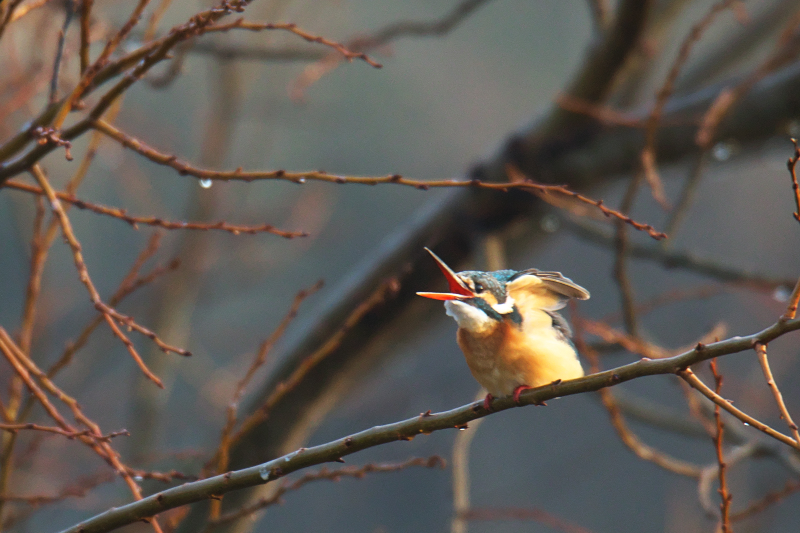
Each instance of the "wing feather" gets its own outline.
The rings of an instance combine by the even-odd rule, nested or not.
[[[530,269],[519,272],[510,278],[506,286],[508,292],[516,301],[527,300],[528,305],[547,310],[557,310],[563,308],[570,298],[585,300],[590,297],[590,293],[585,289],[557,272],[540,271],[536,269]]]

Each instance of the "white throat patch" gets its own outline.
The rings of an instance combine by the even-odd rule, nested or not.
[[[488,333],[497,323],[482,311],[468,304],[455,300],[449,300],[444,303],[446,314],[454,318],[458,324],[459,327],[476,334]]]
[[[513,312],[515,303],[514,299],[507,295],[506,301],[502,304],[498,303],[491,306],[493,309],[500,314],[503,315],[509,314]]]

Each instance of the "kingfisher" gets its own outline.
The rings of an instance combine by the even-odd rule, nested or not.
[[[493,398],[511,395],[516,403],[520,404],[520,394],[524,390],[584,376],[584,372],[571,339],[571,331],[566,321],[557,311],[565,306],[569,299],[587,300],[590,296],[589,292],[558,272],[540,271],[532,268],[527,270],[471,271],[455,272],[429,249],[425,248],[432,256],[447,280],[450,292],[416,292],[419,296],[444,301],[445,312],[458,323],[457,340],[473,376],[488,392],[483,403],[485,410],[490,411]]]

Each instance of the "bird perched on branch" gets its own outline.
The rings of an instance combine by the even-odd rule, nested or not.
[[[521,271],[503,270],[492,272],[474,271],[454,272],[427,247],[448,281],[450,293],[418,292],[420,296],[443,301],[447,315],[452,316],[458,324],[457,340],[473,376],[488,392],[483,406],[490,411],[493,397],[512,395],[518,404],[523,390],[549,384],[558,381],[582,377],[584,373],[571,340],[571,332],[565,319],[557,312],[572,298],[587,300],[590,296],[589,292],[558,272],[547,272],[531,269]]]

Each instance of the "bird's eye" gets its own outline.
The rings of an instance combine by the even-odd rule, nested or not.
[[[475,292],[483,292],[484,288],[482,284],[479,282],[475,282],[474,286],[475,288]]]

